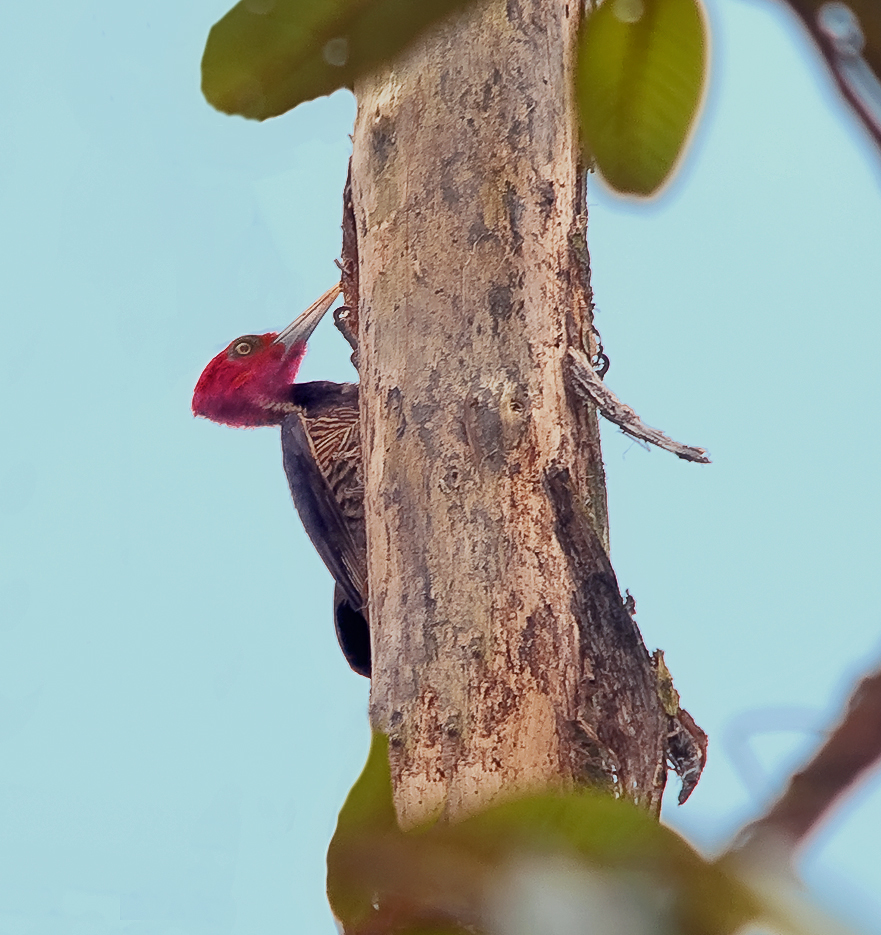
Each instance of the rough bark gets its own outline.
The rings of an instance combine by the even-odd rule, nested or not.
[[[564,363],[568,347],[594,351],[583,182],[570,92],[579,4],[551,0],[489,0],[433,31],[391,67],[358,85],[351,198],[358,235],[343,263],[357,262],[358,320],[373,659],[371,719],[389,738],[398,818],[407,826],[439,813],[454,818],[502,794],[592,781],[656,810],[664,787],[668,717],[659,699],[655,669],[621,597],[609,560],[605,485],[595,410],[567,388]]]

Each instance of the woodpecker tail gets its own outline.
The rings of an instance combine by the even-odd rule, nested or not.
[[[341,587],[337,583],[334,595],[334,624],[339,645],[347,662],[355,672],[368,678],[371,676],[371,651],[369,625],[364,613],[352,607]]]

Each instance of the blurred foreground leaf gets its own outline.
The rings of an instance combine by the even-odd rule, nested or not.
[[[345,935],[538,935],[544,932],[568,935],[733,935],[752,923],[785,935],[849,935],[845,928],[810,904],[792,873],[785,853],[769,846],[747,859],[735,849],[717,861],[707,861],[678,835],[636,806],[596,791],[533,795],[491,807],[454,824],[441,821],[404,833],[397,826],[392,798],[387,738],[375,733],[367,764],[344,804],[328,854],[328,897]]]
[[[327,861],[328,870],[327,885],[328,898],[335,915],[349,924],[362,923],[374,915],[373,895],[369,887],[364,888],[346,874],[347,855],[363,841],[389,833],[399,833],[391,791],[391,780],[388,755],[388,738],[374,731],[366,765],[349,793],[339,815],[336,830],[328,848]]]
[[[518,935],[529,916],[529,895],[560,891],[555,901],[562,905],[571,891],[575,901],[571,909],[579,918],[598,903],[622,929],[640,933],[638,919],[649,919],[652,927],[645,932],[730,933],[759,913],[748,890],[694,851],[684,840],[639,808],[596,791],[531,796],[492,807],[456,824],[443,822],[405,833],[398,830],[392,801],[387,739],[375,733],[366,767],[347,798],[328,852],[328,894],[333,911],[347,934],[396,932],[452,934],[463,930]]]
[[[469,0],[242,0],[211,28],[202,61],[202,90],[208,102],[221,111],[261,120],[284,113],[303,102],[353,84],[356,77],[393,57],[430,25],[451,12],[465,6]]]
[[[586,18],[580,39],[577,72],[577,98],[584,144],[606,181],[619,192],[646,196],[655,192],[669,176],[682,151],[699,106],[705,79],[707,44],[704,15],[697,0],[608,0]]]

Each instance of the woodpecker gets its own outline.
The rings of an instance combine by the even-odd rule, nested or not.
[[[234,340],[208,364],[197,382],[192,402],[193,414],[234,427],[280,426],[284,466],[294,504],[309,537],[335,581],[334,618],[337,639],[349,665],[360,674],[370,677],[370,645],[367,605],[366,541],[358,384],[321,381],[295,383],[309,337],[342,290],[337,283],[280,333],[244,335]]]

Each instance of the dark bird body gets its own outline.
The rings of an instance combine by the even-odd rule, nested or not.
[[[293,501],[307,534],[336,582],[334,616],[338,641],[350,666],[362,675],[370,676],[370,643],[367,619],[367,557],[362,463],[357,385],[320,381],[292,385],[291,399],[296,408],[282,423],[281,434],[284,465]]]
[[[278,334],[246,335],[236,339],[207,365],[198,382],[193,397],[194,414],[240,428],[280,424],[284,465],[292,497],[308,536],[335,580],[334,619],[338,640],[349,665],[360,674],[370,676],[370,642],[367,615],[367,559],[358,386],[321,381],[296,384],[295,378],[306,349],[307,339],[340,292],[338,285],[324,295],[288,327]]]

